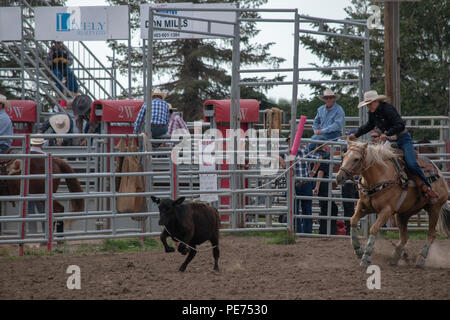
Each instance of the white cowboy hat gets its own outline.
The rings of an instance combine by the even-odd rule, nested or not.
[[[64,114],[59,114],[52,116],[49,120],[50,124],[56,133],[66,133],[69,131],[70,127],[70,119],[68,115]]]
[[[371,90],[364,93],[364,100],[359,103],[357,107],[360,108],[374,101],[379,100],[383,100],[383,101],[387,99],[387,96],[383,95],[378,95],[378,94],[375,90]]]
[[[31,138],[30,140],[30,144],[33,145],[43,145],[45,142],[46,141],[42,138]]]
[[[323,101],[325,101],[324,97],[333,96],[334,96],[337,101],[340,97],[340,95],[339,94],[335,94],[331,89],[328,88],[324,90],[323,95],[319,95],[319,99]]]
[[[9,107],[10,105],[10,104],[4,95],[0,94],[0,103],[4,104],[4,105]]]
[[[152,91],[151,96],[153,99],[153,96],[159,96],[163,98],[161,99],[165,99],[167,95],[167,93],[161,91],[161,90],[157,88]]]

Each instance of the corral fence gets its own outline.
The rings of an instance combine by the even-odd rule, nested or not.
[[[332,189],[335,173],[326,179],[309,178],[303,180],[329,182],[328,197],[311,197],[297,196],[291,187],[297,179],[292,170],[278,169],[268,173],[266,165],[237,166],[238,169],[201,171],[195,159],[202,152],[196,147],[201,141],[192,135],[192,164],[174,164],[171,159],[173,150],[169,140],[152,139],[152,143],[170,145],[146,152],[122,153],[115,149],[107,150],[119,138],[143,140],[141,135],[102,134],[98,135],[78,134],[39,135],[13,136],[25,142],[15,155],[2,154],[0,160],[12,158],[25,160],[20,176],[0,175],[0,181],[20,179],[20,194],[15,196],[0,196],[1,207],[0,226],[0,244],[19,244],[22,251],[24,243],[44,243],[50,251],[55,242],[81,240],[157,236],[161,230],[158,224],[159,209],[149,200],[151,195],[163,198],[174,198],[182,196],[195,201],[199,195],[215,194],[219,199],[211,204],[217,207],[221,217],[221,230],[229,232],[242,231],[264,231],[287,230],[294,231],[295,219],[313,219],[313,233],[296,233],[297,236],[328,237],[346,237],[342,235],[331,234],[331,220],[349,221],[349,217],[345,217],[341,205],[337,216],[331,216],[331,203],[356,202],[357,199],[343,198],[340,189]],[[29,139],[36,136],[50,138],[89,138],[87,147],[49,147],[44,149],[46,154],[29,154]],[[139,155],[143,161],[151,161],[150,169],[139,172],[115,173],[115,160],[117,156]],[[143,176],[149,191],[138,193],[119,193],[115,186],[115,178],[134,175]],[[132,213],[118,213],[116,209],[117,197],[146,196],[148,210]],[[221,186],[221,179],[230,179],[233,173],[239,173],[242,189],[236,189],[231,186],[214,190],[201,189],[200,175],[217,175],[217,185]],[[328,216],[319,216],[320,209],[314,205],[312,216],[296,214],[295,200],[311,199],[315,205],[318,200],[327,202]],[[78,178],[83,189],[82,193],[70,193],[62,180],[58,192],[52,192],[53,179]],[[66,160],[76,171],[72,174],[53,174],[50,165],[54,156]],[[32,158],[45,158],[45,171],[41,174],[29,174],[29,163]],[[445,164],[442,171],[446,179],[450,178],[447,165],[450,152],[434,154],[436,164]],[[45,180],[45,190],[38,194],[29,194],[29,182],[33,179]],[[84,199],[86,209],[82,212],[73,212],[70,205],[70,199]],[[44,211],[32,213],[28,204],[33,201],[45,201]],[[269,146],[274,143],[278,144],[281,150],[287,150],[288,146],[284,138],[266,140]],[[366,236],[373,214],[360,221],[360,227]],[[339,154],[321,162],[328,162],[333,173],[333,166],[342,162]],[[346,143],[342,140],[330,143],[332,155]],[[66,209],[63,213],[54,211],[52,200],[60,201]],[[426,227],[427,220],[420,219],[409,227],[420,229]],[[328,221],[326,234],[317,233],[320,221]],[[253,155],[247,151],[234,151],[244,156],[247,164]],[[67,226],[62,230],[55,230],[55,222],[63,222]],[[238,201],[222,204],[222,197],[230,199],[234,195]],[[279,222],[282,215],[287,215],[287,222]],[[147,217],[142,221],[133,221],[132,218]],[[435,146],[444,147],[445,143],[436,143]],[[304,142],[316,142],[305,138]],[[270,160],[270,148],[266,160]],[[17,205],[13,208],[11,202]]]

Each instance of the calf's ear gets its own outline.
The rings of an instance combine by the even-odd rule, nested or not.
[[[160,198],[157,198],[153,196],[151,196],[152,201],[158,204],[160,203]]]
[[[178,199],[174,201],[173,205],[176,206],[181,204],[185,199],[185,197],[182,197],[178,198]]]

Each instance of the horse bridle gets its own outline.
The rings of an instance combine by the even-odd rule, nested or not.
[[[353,146],[348,149],[347,152],[351,151],[355,151],[361,155],[361,157],[358,162],[354,163],[351,169],[349,170],[341,166],[340,170],[342,170],[347,176],[349,178],[353,180],[353,178],[356,174],[357,176],[356,172],[355,168],[356,168],[365,160],[366,154],[366,150],[361,151],[360,148]]]

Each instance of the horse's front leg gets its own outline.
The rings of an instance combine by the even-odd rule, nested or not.
[[[368,267],[371,263],[371,255],[373,251],[376,236],[379,230],[387,221],[393,212],[390,207],[386,207],[380,211],[377,219],[373,226],[370,229],[370,235],[363,254],[360,265],[363,267]]]
[[[351,230],[350,232],[351,236],[351,242],[354,249],[355,253],[358,258],[361,258],[363,254],[363,250],[361,249],[359,240],[358,235],[357,227],[358,223],[362,217],[363,218],[366,214],[366,209],[364,205],[363,206],[363,201],[359,200],[357,203],[357,205],[354,213],[350,220]]]

